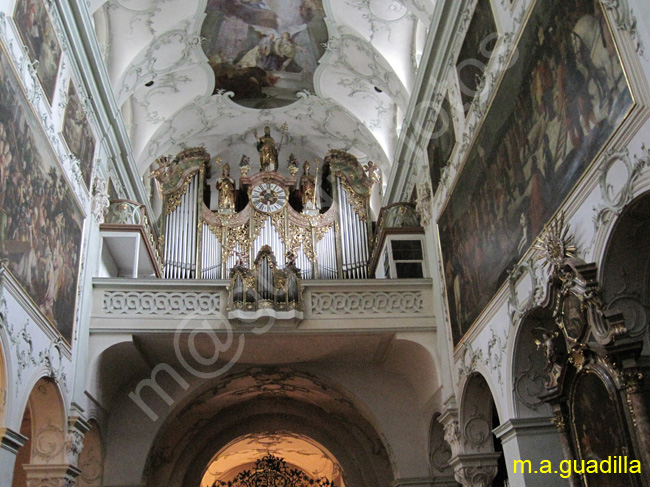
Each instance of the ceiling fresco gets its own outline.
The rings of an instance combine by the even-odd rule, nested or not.
[[[373,160],[381,169],[387,182],[399,136],[402,119],[407,112],[416,78],[423,43],[437,3],[433,0],[89,0],[88,4],[116,102],[120,109],[133,156],[143,177],[158,157],[176,154],[188,147],[204,147],[213,159],[230,163],[233,178],[239,178],[239,162],[243,156],[257,158],[255,131],[260,133],[267,124],[276,137],[284,126],[288,127],[280,159],[280,170],[285,169],[289,155],[294,154],[299,161],[321,159],[332,149],[349,151],[363,163]]]
[[[313,77],[328,40],[324,9],[320,0],[209,0],[206,9],[206,17],[201,29],[202,48],[215,75],[214,93],[221,91],[230,91],[234,92],[233,101],[247,107],[261,109],[275,108],[287,105],[297,100],[297,93],[303,91],[314,92]]]

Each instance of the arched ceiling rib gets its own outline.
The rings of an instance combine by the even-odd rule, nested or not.
[[[301,95],[292,105],[265,110],[248,109],[232,101],[227,93],[212,94],[215,84],[213,72],[202,49],[201,27],[206,16],[207,0],[110,0],[90,2],[89,9],[96,12],[98,31],[108,25],[108,33],[97,37],[106,40],[104,48],[115,97],[129,123],[132,147],[141,175],[161,155],[174,154],[187,147],[201,145],[214,157],[220,157],[235,167],[243,153],[256,160],[253,132],[267,124],[273,126],[277,138],[281,124],[287,122],[290,137],[280,161],[283,166],[291,151],[301,160],[322,157],[331,148],[349,150],[363,161],[371,159],[380,164],[385,173],[389,172],[397,137],[398,113],[406,113],[416,73],[416,36],[418,22],[428,22],[434,5],[432,0],[323,0],[329,39],[327,52],[320,60],[314,79],[314,93]],[[266,8],[276,0],[258,1]]]

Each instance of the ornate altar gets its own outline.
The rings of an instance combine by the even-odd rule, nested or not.
[[[552,406],[555,423],[559,431],[565,459],[583,464],[582,474],[571,477],[571,485],[593,487],[648,486],[648,478],[645,473],[650,467],[650,427],[647,414],[648,400],[643,391],[643,376],[639,359],[643,344],[642,340],[630,336],[622,313],[614,310],[605,310],[602,301],[602,291],[598,284],[596,265],[586,263],[577,257],[567,228],[560,219],[549,226],[536,247],[541,250],[551,272],[544,308],[553,321],[538,344],[545,354],[547,379],[544,392],[538,397]],[[610,473],[603,473],[603,468],[610,469]]]
[[[162,186],[164,211],[163,238],[162,245],[165,265],[164,277],[174,279],[230,279],[234,289],[244,289],[242,302],[232,301],[233,310],[253,306],[247,297],[254,286],[244,285],[253,278],[246,273],[257,273],[261,255],[272,256],[275,283],[285,279],[320,279],[367,279],[371,228],[369,221],[369,197],[373,183],[355,157],[343,151],[330,151],[321,163],[317,161],[315,175],[307,162],[302,175],[297,174],[295,158],[290,161],[286,176],[273,165],[265,165],[258,173],[248,176],[250,160],[246,155],[242,160],[245,168],[237,186],[229,174],[229,165],[225,165],[214,188],[206,186],[206,171],[211,157],[203,148],[184,150],[174,158],[158,159],[159,168],[153,173]],[[205,191],[219,191],[217,209],[211,210],[204,202]],[[274,295],[272,301],[279,306],[282,299]],[[277,273],[280,269],[289,275],[282,277]],[[293,306],[288,300],[282,306]],[[257,283],[261,275],[254,274]],[[299,308],[299,298],[294,305]]]

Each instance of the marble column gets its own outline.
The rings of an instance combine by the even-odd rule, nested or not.
[[[11,486],[12,483],[16,457],[18,451],[28,440],[28,438],[12,430],[5,428],[0,428],[0,486]]]
[[[502,453],[479,453],[477,454],[463,454],[453,457],[450,461],[451,466],[453,467],[456,480],[464,487],[491,487],[498,470],[498,461]]]
[[[504,452],[509,481],[514,486],[524,485],[528,487],[544,487],[550,484],[560,487],[569,485],[568,479],[563,479],[558,475],[533,473],[539,469],[542,461],[547,460],[551,462],[554,470],[558,470],[560,463],[564,458],[559,433],[551,418],[513,419],[494,429],[494,434],[501,440]],[[527,464],[519,465],[516,473],[514,469],[514,460],[531,461]],[[530,464],[530,473],[527,471]]]

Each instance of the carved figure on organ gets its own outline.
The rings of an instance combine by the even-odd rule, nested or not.
[[[254,134],[257,139],[257,147],[260,157],[260,171],[276,171],[278,166],[277,162],[278,158],[278,150],[275,142],[270,133],[270,127],[266,126],[264,129],[264,134],[262,137],[258,137],[257,131],[254,131]]]
[[[305,160],[303,167],[303,174],[300,179],[300,183],[301,199],[304,209],[316,209],[316,188],[315,177],[310,174],[310,163]]]
[[[379,167],[371,160],[363,167],[366,172],[368,177],[372,182],[373,184],[377,185],[377,193],[381,198],[383,189],[382,186],[382,173]]]
[[[216,188],[219,192],[218,203],[219,209],[229,209],[234,210],[235,206],[235,182],[229,174],[230,167],[229,164],[225,164],[222,169],[222,175],[216,184]]]

